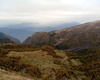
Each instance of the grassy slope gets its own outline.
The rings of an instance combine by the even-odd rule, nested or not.
[[[6,70],[7,73],[0,71],[0,76],[1,80],[6,80],[6,78],[9,78],[11,80],[18,80],[18,78],[24,80],[28,80],[28,78],[34,80],[90,80],[88,79],[93,80],[99,79],[99,76],[97,76],[99,71],[99,60],[100,55],[99,54],[100,50],[99,46],[98,48],[92,48],[86,51],[81,54],[78,54],[71,52],[60,50],[55,50],[51,47],[50,46],[36,47],[35,48],[31,46],[31,51],[29,51],[29,45],[28,47],[28,51],[26,51],[27,49],[27,47],[23,48],[23,46],[22,46],[19,48],[23,50],[22,51],[20,50],[19,52],[18,47],[14,48],[13,46],[13,49],[8,47],[9,49],[8,53],[6,50],[8,50],[6,46],[6,49],[2,48],[4,49],[1,48],[0,54],[2,53],[6,55],[0,55],[0,61],[4,60],[2,61],[5,63],[3,66],[1,62],[0,65],[0,67]],[[16,64],[12,62],[7,65],[6,64],[10,61],[17,61],[17,63]],[[16,65],[16,68],[12,66],[12,63]],[[19,71],[13,71],[17,69],[18,68]],[[26,66],[27,67],[23,67],[22,64]],[[40,74],[38,73],[40,70]],[[41,77],[37,76],[40,75]],[[96,76],[95,77],[95,78],[92,77]],[[84,55],[82,54],[85,53]],[[17,46],[19,46],[18,44]],[[5,56],[7,57],[4,57]],[[94,75],[91,75],[92,74]]]
[[[92,48],[85,50],[79,53],[69,54],[68,54],[71,59],[79,59],[81,62],[83,64],[78,67],[75,68],[80,71],[85,72],[86,80],[100,80],[100,47],[92,47]]]
[[[13,72],[2,70],[4,69],[0,69],[0,80],[35,80],[21,75],[18,73],[11,71]]]
[[[7,55],[7,56],[12,57],[21,57],[21,60],[24,62],[29,63],[35,65],[39,67],[40,71],[42,74],[42,79],[44,79],[51,80],[49,79],[55,80],[56,78],[56,74],[58,71],[58,70],[62,68],[62,65],[67,65],[72,66],[70,65],[76,66],[80,65],[80,62],[74,59],[72,59],[70,60],[67,55],[66,55],[64,51],[60,50],[56,50],[57,55],[61,56],[63,58],[55,58],[51,55],[47,55],[50,54],[46,51],[38,50],[39,51],[34,51],[22,52],[18,52],[12,51],[8,54]],[[76,77],[78,78],[76,79],[75,79],[73,75],[72,75],[70,80],[72,79],[76,80],[78,80],[84,78],[84,77],[83,73],[81,77],[80,75]],[[80,72],[76,71],[78,75],[78,73]],[[62,80],[64,79],[62,78],[61,78]],[[60,63],[57,63],[58,62]]]

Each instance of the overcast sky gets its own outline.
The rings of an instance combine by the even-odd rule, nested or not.
[[[100,0],[0,0],[0,24],[12,24],[28,22],[37,23],[42,24],[40,25],[55,24],[67,22],[78,22],[82,23],[91,21],[100,20]]]

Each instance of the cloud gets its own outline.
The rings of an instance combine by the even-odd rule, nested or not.
[[[99,6],[100,0],[0,0],[0,18],[1,24],[5,24],[5,20],[7,24],[7,21],[11,23],[11,22],[15,23],[28,22],[34,22],[44,25],[57,23],[62,22],[68,22],[72,21],[83,22],[95,20],[100,19],[100,4]]]

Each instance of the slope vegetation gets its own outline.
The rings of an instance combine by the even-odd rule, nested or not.
[[[68,28],[63,29],[50,32],[38,32],[34,34],[30,37],[26,39],[23,43],[27,44],[40,45],[50,45],[55,47],[59,49],[67,49],[77,51],[84,49],[85,49],[95,46],[100,46],[100,21],[94,21],[96,22],[91,22],[80,25],[74,27]]]
[[[75,66],[77,66],[81,65],[81,62],[75,59],[71,59],[70,59],[64,51],[58,50],[54,50],[54,48],[50,46],[44,45],[46,46],[39,47],[28,45],[24,45],[24,47],[23,48],[23,44],[5,44],[1,46],[0,57],[0,67],[1,69],[6,71],[7,72],[11,72],[15,73],[12,75],[14,75],[12,79],[18,80],[18,75],[19,77],[19,79],[22,80],[22,79],[24,80],[24,78],[32,80],[63,80],[67,79],[72,80],[80,80],[85,79],[85,77],[84,73],[80,71],[75,69]],[[10,73],[2,73],[5,75],[1,75],[2,80],[3,79],[7,79],[7,77],[11,79],[11,75],[8,74]],[[75,63],[78,63],[76,64],[74,64],[73,61],[74,60]],[[16,78],[15,76],[14,74],[16,74]],[[19,50],[20,47],[20,52]],[[29,48],[30,46],[30,50]]]

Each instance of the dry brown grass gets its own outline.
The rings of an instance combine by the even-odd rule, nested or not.
[[[24,50],[24,47],[24,45],[15,45],[14,49],[12,49],[12,46],[10,46],[11,49],[10,50],[14,50],[6,54],[5,59],[3,58],[1,59],[1,63],[3,60],[4,64],[4,66],[2,63],[2,66],[6,67],[4,68],[9,68],[11,70],[17,71],[22,74],[24,75],[24,76],[19,75],[18,76],[18,77],[13,75],[14,77],[13,79],[7,74],[4,75],[7,76],[8,75],[11,80],[18,80],[18,79],[21,80],[23,79],[24,80],[24,77],[25,76],[28,76],[33,78],[35,78],[31,80],[39,80],[38,78],[42,78],[40,80],[58,80],[58,79],[62,80],[67,79],[69,78],[74,80],[76,79],[75,76],[77,76],[77,80],[79,80],[78,77],[74,71],[73,69],[72,71],[73,66],[72,65],[76,66],[77,61],[75,60],[71,60],[63,50],[55,50],[53,47],[49,46],[45,45],[47,46],[38,47],[34,48],[35,49],[31,51],[32,48],[33,47],[29,45],[31,48],[28,49],[26,45]],[[68,65],[66,66],[70,65],[72,67],[65,67],[63,66],[62,68],[62,65]],[[31,79],[29,79],[25,77],[26,80],[30,80]],[[25,50],[26,49],[31,50],[29,51]],[[18,46],[22,47],[20,48],[20,50]],[[8,49],[8,46],[5,47]],[[17,78],[20,77],[21,76],[22,78]],[[4,76],[1,78],[3,79]],[[75,64],[73,63],[76,62]],[[17,52],[15,51],[17,50]],[[16,48],[17,46],[17,49]],[[67,78],[64,78],[65,77]]]
[[[0,80],[36,80],[34,79],[23,76],[21,74],[11,71],[13,72],[6,71],[2,69],[0,69]]]
[[[55,75],[56,71],[55,73],[55,70],[60,68],[60,65],[54,63],[55,58],[51,55],[50,54],[49,56],[47,51],[38,50],[40,51],[36,51],[24,52],[15,52],[13,51],[6,55],[10,57],[12,56],[13,57],[21,57],[21,61],[25,62],[38,66],[42,74],[42,77],[45,78],[49,75],[44,71],[48,71],[49,72],[50,70],[51,75]],[[32,74],[30,73],[31,75],[35,75],[32,73]],[[28,71],[27,73],[29,73]]]
[[[21,57],[21,60],[28,63],[35,65],[39,67],[41,73],[44,80],[58,80],[58,78],[61,78],[63,80],[63,77],[66,76],[67,76],[66,79],[71,78],[71,79],[74,78],[76,79],[75,76],[77,76],[76,74],[73,69],[72,71],[71,68],[67,67],[65,68],[63,67],[62,69],[61,65],[74,65],[74,61],[76,62],[75,65],[75,67],[77,62],[78,64],[78,61],[73,59],[74,60],[69,59],[69,57],[63,52],[65,51],[56,50],[57,55],[61,56],[62,57],[64,58],[56,58],[51,55],[47,55],[50,54],[46,51],[39,50],[37,51],[32,51],[28,52],[30,51],[24,52],[16,52],[12,51],[8,54],[6,55],[11,57],[15,56],[13,57]],[[35,74],[31,73],[29,74],[33,75]],[[79,80],[78,77],[77,78],[77,80]]]

